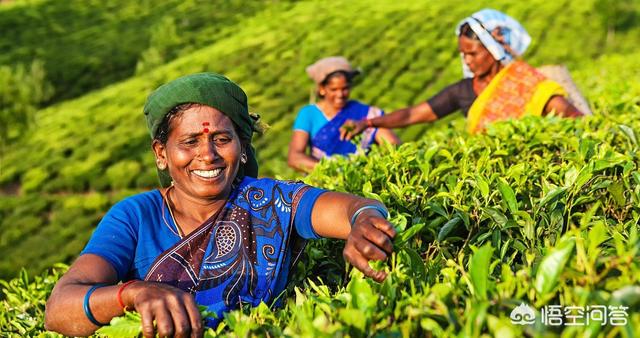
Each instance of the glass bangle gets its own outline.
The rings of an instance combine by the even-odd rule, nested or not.
[[[89,301],[91,295],[97,288],[102,287],[110,285],[106,283],[97,283],[99,284],[95,284],[90,287],[85,295],[83,303],[83,308],[86,316],[89,320],[91,322],[95,325],[98,326],[103,326],[108,324],[110,323],[101,323],[96,319],[91,311]]]
[[[364,211],[369,209],[373,209],[379,212],[384,218],[388,218],[388,211],[382,207],[378,205],[367,205],[358,209],[353,215],[350,222],[350,223],[352,227],[354,223],[359,215]]]

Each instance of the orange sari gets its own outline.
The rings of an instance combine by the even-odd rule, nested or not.
[[[566,92],[561,85],[548,79],[533,67],[522,61],[514,61],[501,70],[477,98],[470,108],[467,118],[467,130],[471,133],[481,131],[489,124],[493,122],[513,118],[519,118],[525,115],[541,116],[548,101],[554,96],[558,95],[567,96]]]

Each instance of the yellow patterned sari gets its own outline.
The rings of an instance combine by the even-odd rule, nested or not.
[[[567,94],[563,87],[557,83],[548,79],[533,67],[522,61],[514,61],[501,70],[477,98],[469,109],[467,120],[467,130],[471,133],[481,131],[489,124],[495,121],[521,117],[528,114],[538,116],[542,115],[545,106],[552,97],[557,95],[566,96]]]

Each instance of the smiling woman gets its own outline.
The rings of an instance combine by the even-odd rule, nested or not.
[[[242,144],[231,120],[215,108],[196,104],[183,104],[176,107],[169,112],[165,118],[166,123],[160,126],[159,133],[174,136],[164,141],[155,138],[152,145],[157,161],[158,167],[167,170],[173,182],[167,195],[169,199],[181,200],[185,198],[197,198],[201,196],[227,196],[234,180],[242,160],[246,163],[247,159],[245,152],[248,144]],[[162,129],[168,129],[170,125],[174,126],[171,131]],[[173,198],[174,193],[182,196]]]
[[[343,57],[328,57],[319,60],[307,68],[307,74],[315,81],[317,96],[321,99],[316,103],[310,104],[300,109],[293,127],[293,133],[288,152],[288,165],[300,171],[311,171],[322,158],[337,155],[345,155],[357,152],[357,146],[349,141],[340,139],[339,127],[348,119],[365,120],[384,115],[381,109],[349,99],[353,78],[361,72],[352,68],[349,62]],[[400,141],[393,131],[385,128],[367,128],[364,132],[359,145],[361,149],[369,149],[372,144],[386,142],[399,145]]]
[[[553,112],[566,117],[575,117],[584,115],[566,99],[567,94],[563,87],[547,78],[533,67],[519,59],[531,42],[531,38],[519,22],[504,13],[490,9],[484,9],[475,13],[461,21],[457,26],[458,46],[462,61],[464,79],[447,87],[428,100],[413,106],[400,109],[384,116],[370,118],[365,120],[351,119],[345,122],[340,131],[341,137],[348,140],[371,127],[394,128],[403,127],[419,123],[431,122],[459,110],[467,117],[467,129],[470,133],[481,132],[491,122],[531,115],[546,115]]]
[[[380,281],[386,277],[383,272],[374,271],[369,265],[369,260],[385,260],[393,250],[392,239],[397,233],[386,219],[387,211],[382,203],[347,194],[326,191],[297,182],[257,179],[258,167],[251,141],[253,132],[258,131],[257,118],[249,114],[246,95],[237,85],[224,77],[213,73],[202,73],[182,77],[160,87],[149,96],[144,109],[162,188],[130,197],[116,204],[103,218],[80,256],[56,285],[47,303],[45,321],[47,329],[70,335],[88,335],[127,309],[141,313],[143,336],[201,336],[204,326],[215,327],[223,314],[243,303],[256,306],[262,302],[272,303],[285,289],[289,272],[296,261],[305,240],[323,237],[345,239],[344,258],[368,276]],[[202,320],[197,305],[205,306],[218,317]]]

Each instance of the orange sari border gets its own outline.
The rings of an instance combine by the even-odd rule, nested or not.
[[[566,92],[561,85],[548,79],[533,67],[522,61],[514,61],[501,70],[494,78],[485,89],[476,99],[470,108],[467,119],[467,132],[474,133],[484,130],[487,125],[493,122],[513,118],[519,118],[525,115],[541,116],[546,105],[550,98],[557,95],[567,96]]]

